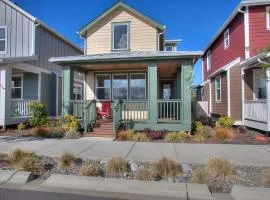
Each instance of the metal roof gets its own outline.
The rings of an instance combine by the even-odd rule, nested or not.
[[[162,60],[176,59],[185,58],[193,58],[197,59],[201,57],[203,52],[201,51],[188,51],[166,52],[160,52],[138,51],[131,51],[129,52],[116,52],[100,54],[84,55],[75,56],[61,57],[54,57],[49,59],[49,61],[59,65],[71,64],[72,63],[88,63],[109,62],[114,62],[135,61],[141,61]]]
[[[14,57],[0,58],[0,64],[5,64],[12,63],[21,62],[30,61],[37,60],[37,56],[35,55],[33,56],[26,56],[18,57]]]

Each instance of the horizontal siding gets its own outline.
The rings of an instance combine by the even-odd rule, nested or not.
[[[242,111],[241,86],[241,68],[237,65],[230,69],[230,80],[231,102],[231,117],[236,121],[241,120],[242,116]]]

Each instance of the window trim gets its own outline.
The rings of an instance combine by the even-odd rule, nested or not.
[[[5,41],[5,50],[4,51],[0,51],[0,54],[4,54],[7,53],[7,26],[0,26],[0,30],[1,28],[5,29],[5,39],[0,39],[0,41]]]
[[[137,72],[139,73],[134,72],[136,73],[130,73],[129,76],[129,89],[130,93],[129,100],[135,100],[131,98],[131,83],[130,85],[131,80],[131,76],[134,75],[138,75],[136,74],[143,75],[144,75],[145,79],[145,99],[139,99],[142,100],[147,100],[147,77],[146,73],[140,72],[142,73]],[[137,100],[139,100],[138,98]]]
[[[95,74],[95,82],[94,80],[95,84],[95,99],[99,101],[107,101],[112,99],[112,93],[111,95],[112,91],[111,92],[112,84],[112,75],[107,73],[101,74],[103,73],[98,73],[100,74]],[[102,88],[106,88],[104,87],[97,87],[96,80],[97,82],[97,77],[99,76],[109,76],[110,78],[110,98],[108,99],[101,99],[101,100],[97,98],[97,89]]]
[[[126,51],[130,50],[130,22],[112,22],[111,29],[111,50],[114,51]],[[114,44],[114,27],[117,25],[127,25],[127,48],[121,49],[115,49]]]
[[[11,100],[23,100],[23,74],[12,74],[11,79],[12,82],[12,78],[15,77],[20,77],[21,79],[21,87],[12,87],[12,84],[10,87],[10,93],[11,91],[10,96]],[[11,93],[12,89],[16,89],[20,88],[21,90],[21,98],[12,98],[12,91]]]
[[[217,103],[221,103],[222,96],[221,95],[221,88],[222,88],[221,84],[222,86],[221,82],[221,76],[220,75],[216,77],[215,80],[215,100]],[[217,99],[217,90],[218,92],[217,83],[217,79],[219,79],[220,81],[219,93],[220,99]]]
[[[270,30],[270,6],[266,7],[266,27],[269,32]]]
[[[230,46],[230,32],[229,27],[224,33],[224,49],[228,49]],[[226,41],[228,41],[228,45],[227,42]]]
[[[128,100],[129,98],[129,90],[128,92],[129,88],[129,85],[128,87],[129,83],[129,78],[128,73],[114,73],[110,76],[112,76],[111,81],[111,99],[113,100],[117,100],[119,99],[114,99],[113,90],[114,89],[113,86],[113,82],[114,78],[112,77],[119,75],[126,75],[127,79],[126,78],[127,82],[127,87],[126,85],[127,93],[127,98],[122,100]]]
[[[211,52],[209,49],[206,54],[206,59],[207,71],[211,70]]]

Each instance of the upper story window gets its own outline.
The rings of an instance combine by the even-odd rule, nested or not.
[[[112,50],[128,50],[130,45],[129,32],[129,23],[127,22],[123,23],[113,23],[112,26]]]
[[[6,53],[7,43],[7,27],[5,26],[0,26],[0,53]]]
[[[216,102],[221,102],[221,77],[219,76],[217,76],[215,80],[215,98]]]
[[[224,33],[224,48],[227,49],[230,45],[230,36],[229,29],[227,29]]]
[[[207,52],[206,59],[207,70],[208,72],[211,68],[211,54],[210,50]]]
[[[270,7],[266,7],[266,24],[267,30],[270,30]]]

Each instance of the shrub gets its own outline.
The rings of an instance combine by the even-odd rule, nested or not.
[[[77,120],[75,116],[71,115],[65,115],[64,118],[64,122],[63,126],[66,132],[67,132],[72,129],[76,129],[77,130],[80,125],[79,121]]]
[[[149,141],[149,140],[146,134],[144,133],[136,133],[138,134],[134,134],[132,137],[133,142],[134,141],[141,142],[145,142]]]
[[[153,180],[151,170],[149,169],[144,168],[140,170],[139,170],[136,176],[136,179],[139,180],[147,181],[151,181]]]
[[[223,128],[216,128],[214,131],[214,135],[217,140],[223,141],[228,139],[232,139],[234,136],[234,135],[231,129]]]
[[[197,134],[198,133],[199,134],[203,134],[204,130],[204,128],[203,124],[199,121],[193,121],[192,124],[192,132],[193,134]]]
[[[220,117],[218,120],[218,124],[223,128],[232,128],[234,123],[233,119],[231,117],[223,116],[225,117]]]
[[[165,137],[165,141],[168,143],[178,143],[183,142],[187,139],[188,135],[184,132],[174,132],[167,134],[167,136]]]
[[[46,138],[50,138],[52,134],[52,130],[50,128],[44,127],[39,127],[32,129],[32,134],[36,136]]]
[[[17,149],[11,153],[9,157],[9,161],[14,165],[16,165],[21,162],[21,160],[29,154],[29,153],[20,149]]]
[[[60,127],[53,127],[51,131],[53,131],[51,133],[51,137],[54,138],[62,138],[64,135],[64,130]]]
[[[60,168],[64,169],[68,169],[72,167],[76,162],[77,159],[76,158],[73,154],[67,152],[63,154],[60,159]]]
[[[20,130],[25,130],[26,129],[26,125],[23,123],[21,123],[17,125],[17,129]]]
[[[195,133],[194,140],[196,143],[203,143],[205,140],[206,139],[204,135],[202,134],[197,133],[196,135]]]
[[[29,118],[29,120],[30,126],[35,127],[45,125],[48,121],[48,114],[45,105],[41,103],[32,103],[31,102],[30,107],[32,113],[32,117]]]
[[[118,133],[117,134],[117,138],[121,141],[131,141],[133,136],[133,130],[127,130],[125,131],[121,131]]]
[[[199,167],[193,171],[190,182],[194,183],[203,184],[207,184],[207,179],[208,175],[204,167]]]
[[[128,171],[127,163],[124,158],[118,157],[113,157],[112,159],[108,161],[106,170],[108,175],[108,176],[113,177],[123,177],[124,173]]]
[[[31,153],[29,154],[21,160],[18,166],[19,169],[22,170],[31,172],[35,174],[37,174],[41,172],[42,168],[42,166],[40,158],[34,153]]]
[[[266,169],[263,171],[263,182],[265,187],[270,187],[270,168]]]
[[[144,131],[147,135],[148,138],[152,140],[160,140],[165,138],[163,137],[167,134],[167,130],[160,130],[158,131],[149,129],[145,129],[145,131]]]
[[[176,177],[180,171],[180,169],[176,161],[169,159],[165,157],[163,157],[163,158],[156,162],[154,162],[151,169],[154,177],[157,179],[161,179],[176,178]]]
[[[87,164],[83,165],[79,170],[78,173],[79,176],[96,176],[96,174],[97,170],[95,166],[91,164]]]
[[[207,163],[206,168],[207,172],[213,176],[213,177],[217,177],[224,178],[228,176],[232,175],[233,171],[231,162],[225,159],[221,158],[210,158]]]
[[[213,129],[209,126],[204,126],[204,130],[203,135],[205,138],[209,138],[213,136],[214,134],[214,133]]]
[[[80,137],[81,136],[77,129],[77,127],[74,127],[70,129],[65,133],[65,137],[69,139],[76,139]]]

